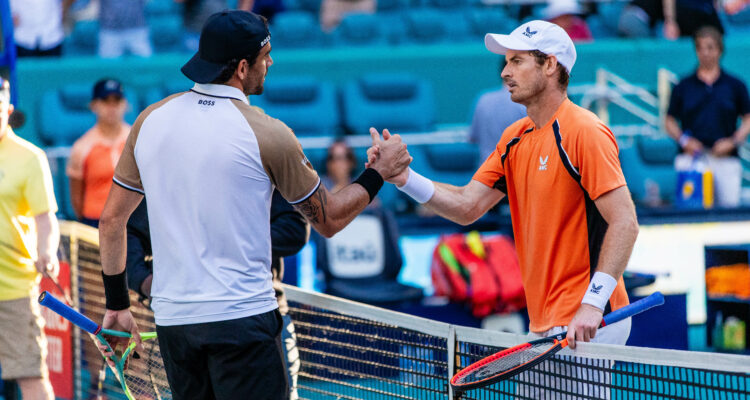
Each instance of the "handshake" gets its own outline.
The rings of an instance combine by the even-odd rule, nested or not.
[[[364,167],[374,169],[380,174],[385,181],[392,183],[399,187],[406,184],[409,174],[409,165],[413,159],[409,154],[407,150],[407,146],[398,134],[391,135],[387,129],[383,129],[382,136],[374,127],[370,127],[370,132],[372,139],[372,145],[367,151],[367,161]]]

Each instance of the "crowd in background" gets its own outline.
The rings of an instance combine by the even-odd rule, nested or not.
[[[128,54],[146,58],[154,53],[147,12],[148,2],[174,2],[168,6],[181,16],[182,26],[181,48],[188,53],[197,50],[199,32],[207,16],[227,8],[250,10],[266,17],[273,23],[274,17],[291,9],[283,0],[135,0],[129,1],[107,0],[12,0],[11,5],[19,56],[61,56],[64,51],[64,41],[77,21],[98,20],[98,56],[105,58],[113,58]],[[633,0],[624,6],[617,20],[607,19],[607,29],[621,37],[662,37],[668,39],[693,36],[699,27],[706,25],[715,26],[720,32],[724,32],[719,12],[729,16],[744,12],[747,0],[735,0],[724,2],[721,9],[717,10],[714,0]],[[591,41],[597,39],[588,25],[589,17],[596,15],[602,3],[594,1],[562,0],[520,5],[516,15],[519,20],[539,18],[561,25],[574,41]],[[321,0],[315,16],[323,32],[331,33],[347,14],[371,14],[379,12],[378,0]],[[480,7],[497,5],[478,2],[474,5]]]

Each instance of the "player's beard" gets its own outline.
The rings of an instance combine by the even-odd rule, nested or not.
[[[264,79],[265,75],[260,76],[256,78],[249,74],[242,81],[243,88],[243,92],[247,95],[259,95],[263,93],[264,89]]]
[[[537,78],[531,81],[524,87],[520,85],[516,86],[515,90],[511,95],[511,100],[516,103],[524,105],[529,104],[530,100],[534,98],[545,91],[547,83],[541,72]]]

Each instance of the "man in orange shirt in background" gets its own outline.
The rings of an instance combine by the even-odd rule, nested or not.
[[[635,209],[619,163],[617,143],[613,134],[594,114],[572,103],[566,96],[569,76],[576,59],[575,47],[567,33],[555,24],[538,20],[523,24],[508,35],[486,34],[485,45],[491,52],[506,55],[507,64],[501,75],[511,94],[511,100],[526,106],[527,116],[507,127],[496,147],[468,184],[462,187],[433,182],[409,169],[389,180],[420,203],[444,217],[461,224],[473,223],[507,195],[529,313],[531,334],[535,336],[551,336],[566,330],[570,347],[575,349],[576,341],[592,341],[624,345],[630,333],[630,320],[626,319],[597,332],[604,313],[628,305],[628,299],[622,277],[638,233]],[[376,159],[378,150],[376,145],[368,151],[369,162]]]
[[[94,85],[90,106],[97,118],[96,124],[74,143],[66,171],[70,181],[70,191],[73,208],[79,221],[97,228],[99,218],[110,189],[115,168],[131,127],[123,120],[128,104],[124,97],[121,83],[113,79],[102,79]]]

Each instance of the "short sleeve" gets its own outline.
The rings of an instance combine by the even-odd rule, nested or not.
[[[474,175],[472,179],[480,182],[491,188],[497,188],[506,194],[505,173],[502,161],[502,156],[505,151],[499,142],[495,149],[488,157]]]
[[[681,111],[683,107],[682,100],[682,84],[677,84],[673,89],[671,93],[667,114],[679,120],[681,119]]]
[[[269,134],[257,132],[258,143],[264,168],[272,183],[283,197],[290,203],[294,204],[304,201],[316,191],[320,184],[320,178],[305,155],[299,142],[291,130],[278,120]]]
[[[593,201],[607,192],[626,185],[618,155],[618,147],[614,135],[603,123],[599,122],[594,129],[586,130],[578,135],[576,151],[578,171],[581,177],[581,184]]]
[[[133,126],[124,146],[122,153],[115,169],[113,181],[120,186],[126,189],[144,194],[139,170],[135,159],[134,150],[137,139],[142,122],[141,116],[134,126]]]
[[[29,207],[31,214],[34,216],[49,212],[57,212],[57,206],[52,182],[52,178],[48,162],[43,154],[35,154],[32,160],[28,161],[27,176],[23,191],[24,197]]]

